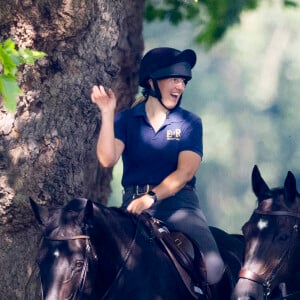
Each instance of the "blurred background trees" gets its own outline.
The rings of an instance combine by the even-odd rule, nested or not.
[[[189,84],[185,92],[182,105],[202,116],[204,128],[204,159],[197,176],[197,187],[202,207],[208,218],[209,223],[229,231],[239,232],[242,225],[248,218],[256,202],[251,186],[251,174],[254,164],[258,165],[269,186],[281,186],[288,170],[293,171],[299,182],[300,178],[300,124],[299,119],[300,99],[300,33],[298,29],[300,24],[300,10],[296,7],[285,7],[283,1],[262,1],[257,9],[244,11],[240,16],[240,24],[236,23],[208,51],[206,46],[195,44],[195,39],[199,38],[199,28],[195,22],[184,21],[177,26],[172,25],[167,21],[144,22],[145,52],[153,47],[168,46],[180,49],[192,48],[197,52],[198,60],[193,73],[193,79]],[[112,193],[109,204],[117,206],[121,198],[121,188],[120,184],[121,164],[117,165],[113,172]]]
[[[108,87],[113,87],[118,97],[118,110],[129,106],[138,92],[137,79],[139,62],[143,52],[153,47],[168,46],[181,49],[192,48],[198,53],[198,61],[183,99],[183,106],[202,116],[204,127],[204,159],[197,177],[197,188],[203,209],[208,218],[209,223],[231,232],[238,232],[256,204],[251,189],[250,175],[254,164],[258,164],[270,186],[281,185],[288,170],[292,170],[299,180],[299,139],[298,102],[300,73],[299,68],[299,11],[296,0],[131,0],[129,5],[127,0],[67,1],[0,1],[0,43],[12,38],[18,48],[22,47],[44,51],[47,55],[32,66],[26,65],[18,69],[17,79],[23,94],[18,100],[15,113],[9,112],[0,100],[0,251],[1,277],[0,294],[9,299],[23,299],[24,287],[32,271],[40,231],[36,224],[28,203],[28,195],[46,205],[63,204],[75,197],[87,197],[105,204],[112,190],[108,205],[119,205],[121,201],[120,164],[113,170],[113,181],[110,188],[111,170],[102,168],[97,161],[95,150],[101,119],[98,109],[91,103],[90,94],[92,85],[101,83]],[[5,73],[1,64],[0,73]],[[143,10],[146,18],[143,24]]]

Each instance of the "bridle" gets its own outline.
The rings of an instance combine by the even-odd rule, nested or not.
[[[56,241],[65,241],[82,239],[86,240],[85,256],[83,265],[78,286],[76,292],[73,293],[72,297],[66,300],[75,300],[79,299],[82,295],[85,283],[88,267],[88,263],[89,257],[93,254],[94,259],[98,261],[98,259],[92,247],[90,240],[91,237],[88,235],[74,235],[76,236],[57,238],[52,238],[48,236],[43,237],[45,240]],[[114,285],[118,280],[131,254],[139,231],[140,225],[140,217],[136,225],[136,230],[133,238],[123,258],[123,262],[120,267],[116,275],[114,280],[101,298],[101,300],[105,299],[113,288]],[[64,283],[71,281],[71,278],[64,281]],[[43,296],[43,290],[42,292],[42,298]]]
[[[92,246],[90,240],[90,236],[86,235],[73,235],[75,236],[58,238],[59,237],[53,238],[46,236],[45,235],[44,240],[55,241],[65,241],[76,240],[80,240],[82,239],[86,241],[84,258],[83,265],[80,276],[79,283],[75,292],[73,293],[71,298],[68,298],[68,300],[73,300],[80,299],[84,289],[88,268],[88,264],[89,256],[90,258],[92,253],[93,255],[94,260],[97,260],[97,257],[95,253],[92,249]],[[71,277],[63,282],[63,284],[65,284],[71,281]],[[43,288],[42,291],[42,297],[44,300],[43,295]]]
[[[263,294],[264,300],[268,300],[272,290],[272,281],[274,280],[275,276],[282,266],[282,263],[289,254],[292,247],[293,243],[289,243],[289,247],[284,251],[275,267],[272,271],[270,276],[266,279],[254,272],[248,269],[242,268],[239,273],[239,278],[247,279],[263,286]],[[287,211],[264,211],[257,209],[253,212],[260,215],[283,216],[292,217],[296,219],[293,227],[293,231],[292,236],[294,241],[296,240],[298,231],[299,230],[299,226],[298,222],[300,218],[300,213],[298,213]],[[287,295],[282,298],[278,299],[278,300],[282,299],[286,299],[300,293],[300,290],[293,293],[288,295]]]

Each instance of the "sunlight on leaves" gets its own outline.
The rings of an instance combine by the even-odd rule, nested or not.
[[[23,64],[33,65],[36,60],[47,55],[43,52],[42,52],[25,48],[16,49],[16,45],[14,41],[10,39],[8,39],[0,44],[0,94],[3,98],[4,104],[7,110],[14,112],[16,109],[17,97],[21,95],[22,92],[17,82],[17,77],[18,67]]]
[[[16,97],[22,94],[22,92],[18,85],[16,80],[13,76],[9,75],[0,75],[0,91],[2,95],[4,100],[4,104],[7,109],[12,112],[16,110]]]

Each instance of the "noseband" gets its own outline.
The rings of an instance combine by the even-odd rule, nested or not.
[[[265,280],[263,277],[252,271],[247,269],[242,268],[239,273],[239,278],[247,279],[263,286],[263,296],[265,300],[267,300],[272,290],[271,288],[272,284],[272,282],[276,274],[280,269],[283,261],[286,256],[288,256],[291,247],[288,247],[285,252],[281,256],[279,261],[275,268],[273,269],[271,274],[268,279]],[[299,228],[298,223],[299,218],[300,220],[300,214],[298,213],[291,212],[287,211],[262,211],[258,209],[257,209],[253,211],[255,212],[254,213],[261,215],[284,216],[296,218],[296,221],[294,226],[293,227],[293,234],[297,233]],[[287,298],[299,293],[300,292],[296,292],[296,293],[285,296],[283,299],[287,299]]]
[[[85,252],[83,265],[80,276],[79,284],[76,291],[73,294],[71,298],[67,298],[71,300],[80,299],[81,296],[84,288],[88,266],[88,261],[89,255],[92,251],[92,249],[90,241],[90,236],[86,235],[75,235],[75,236],[59,238],[51,238],[47,236],[44,237],[45,240],[56,241],[61,241],[78,240],[82,239],[86,240],[86,243]],[[66,283],[72,280],[71,279],[71,278],[63,282]],[[97,259],[97,255],[94,255],[95,259]],[[42,292],[43,294],[43,290],[42,288]]]

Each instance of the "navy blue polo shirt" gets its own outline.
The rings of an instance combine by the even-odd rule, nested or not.
[[[177,168],[178,157],[180,152],[185,150],[189,150],[198,154],[202,157],[203,153],[202,134],[202,123],[200,118],[194,114],[186,110],[179,107],[169,112],[165,121],[161,128],[156,133],[148,121],[145,109],[145,101],[130,109],[127,109],[116,114],[115,121],[115,137],[124,143],[125,148],[122,154],[123,168],[122,185],[125,187],[135,185],[146,185],[144,184],[158,185],[160,182]],[[195,184],[195,176],[190,182],[191,186]]]

